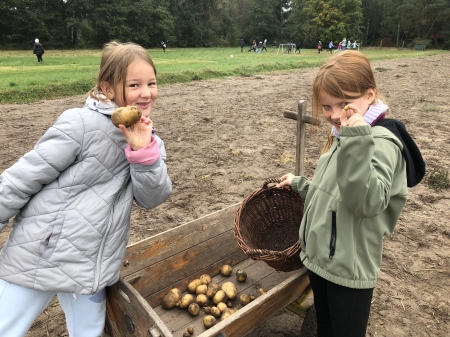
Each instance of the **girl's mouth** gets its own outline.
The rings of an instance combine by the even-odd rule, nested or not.
[[[142,109],[145,109],[149,107],[150,103],[151,102],[147,102],[145,103],[136,103],[136,107],[137,106]]]

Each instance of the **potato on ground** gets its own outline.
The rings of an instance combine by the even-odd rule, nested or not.
[[[227,276],[231,275],[233,268],[229,265],[223,265],[220,270],[220,272],[223,276]]]
[[[206,296],[209,298],[213,298],[215,294],[216,294],[219,289],[220,291],[220,287],[219,285],[214,283],[209,283],[207,287]]]
[[[226,294],[223,290],[218,290],[220,291],[217,291],[213,298],[213,301],[215,305],[216,305],[221,302],[225,302],[224,303],[228,300],[228,298]]]
[[[175,307],[180,300],[182,295],[181,290],[177,288],[173,288],[164,296],[161,302],[161,306],[165,309],[171,309]]]
[[[193,302],[195,303],[191,303],[188,308],[188,312],[193,316],[197,316],[199,314],[200,310],[200,306],[197,303]]]
[[[208,329],[215,325],[216,323],[216,319],[215,317],[211,315],[208,315],[203,318],[203,323],[205,328]]]
[[[202,294],[206,294],[207,290],[207,287],[209,287],[205,284],[201,284],[203,285],[199,285],[196,289],[196,292],[195,292],[197,295]]]
[[[194,302],[194,298],[193,295],[189,294],[185,294],[180,300],[179,305],[178,303],[179,308],[183,309],[188,308],[190,304]]]
[[[207,285],[211,283],[212,281],[211,277],[207,274],[202,274],[204,275],[201,275],[199,279],[201,280],[204,285]]]
[[[225,320],[227,318],[233,314],[237,311],[237,309],[233,309],[230,308],[226,309],[223,313],[222,311],[221,321]]]
[[[228,298],[228,299],[233,300],[237,295],[237,290],[235,285],[231,282],[226,282],[222,284],[222,289],[226,294]]]
[[[195,294],[196,292],[197,287],[201,285],[202,283],[203,282],[199,279],[195,279],[188,284],[188,288],[187,289],[189,293]]]
[[[209,299],[204,294],[201,294],[197,295],[195,302],[198,303],[201,307],[205,307],[208,306],[209,302]]]

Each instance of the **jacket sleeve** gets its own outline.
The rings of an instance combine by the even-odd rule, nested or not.
[[[78,134],[83,128],[81,119],[77,112],[67,113],[67,111],[61,115],[53,126],[48,129],[32,150],[19,159],[15,164],[3,172],[0,177],[0,231],[4,229],[8,223],[9,219],[15,215],[29,200],[32,196],[40,191],[44,185],[48,184],[55,180],[59,175],[63,171],[74,162],[76,156],[80,149],[79,135]]]
[[[292,183],[292,187],[293,191],[299,193],[300,197],[306,200],[306,196],[310,185],[310,181],[306,178],[302,176],[297,176],[293,178]]]
[[[131,175],[134,198],[138,206],[148,209],[155,208],[169,198],[172,192],[172,184],[167,172],[166,159],[166,152],[163,141],[157,136],[153,135],[154,139],[157,141],[160,152],[159,158],[151,165],[141,164],[130,164],[131,168]]]
[[[401,150],[397,144],[392,140],[384,138],[373,138],[372,131],[369,125],[364,126],[350,127],[341,127],[340,131],[341,135],[339,152],[337,150],[337,167],[336,178],[342,200],[350,212],[356,216],[362,218],[374,217],[382,212],[388,207],[391,196],[391,189],[394,182],[395,172],[400,160],[403,160]]]

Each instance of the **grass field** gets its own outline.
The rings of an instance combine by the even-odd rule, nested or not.
[[[29,51],[0,51],[0,104],[15,103],[28,103],[40,100],[46,100],[82,94],[86,93],[94,84],[101,56],[101,50],[46,50],[43,56],[43,65],[38,65],[36,57]],[[257,53],[248,51],[246,46],[242,54],[239,48],[205,48],[167,49],[164,54],[161,49],[150,49],[149,52],[153,59],[158,73],[158,85],[189,82],[198,80],[234,76],[251,76],[256,74],[320,66],[325,59],[329,57],[331,53],[325,51],[318,55],[316,50],[308,49],[302,49],[300,54],[287,54],[268,48],[268,52]],[[369,48],[361,51],[371,60],[410,58],[449,52],[436,50],[416,51],[408,49]]]

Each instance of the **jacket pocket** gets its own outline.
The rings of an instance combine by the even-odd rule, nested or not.
[[[334,257],[336,246],[337,235],[336,218],[336,212],[334,211],[332,211],[332,218],[331,227],[332,225],[331,231],[330,244],[329,246],[330,250],[329,255],[329,259],[331,259]]]
[[[51,236],[52,236],[53,232],[54,225],[52,224],[53,225],[49,225],[40,243],[39,252],[40,256],[44,257],[43,256],[49,244]]]

